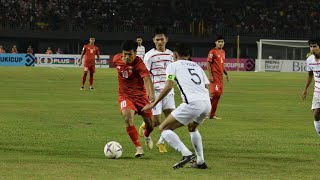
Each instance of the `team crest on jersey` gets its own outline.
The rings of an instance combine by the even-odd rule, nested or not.
[[[213,54],[209,54],[209,57],[212,58],[213,56]]]

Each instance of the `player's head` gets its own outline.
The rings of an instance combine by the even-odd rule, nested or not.
[[[320,39],[318,38],[314,38],[316,39],[311,39],[308,41],[309,47],[310,45],[310,50],[312,54],[316,54],[320,55],[320,46],[319,48],[320,44]]]
[[[123,58],[121,59],[125,62],[123,63],[129,64],[135,60],[136,56],[136,50],[138,45],[137,42],[136,42],[132,40],[127,40],[123,42],[121,46]]]
[[[136,42],[138,43],[138,46],[141,46],[143,41],[141,36],[139,36],[136,38]]]
[[[190,58],[191,53],[191,49],[189,45],[187,43],[183,43],[179,42],[178,44],[177,42],[173,51],[174,53],[174,59],[175,61],[179,59],[189,60]]]
[[[90,37],[89,40],[90,44],[94,44],[95,42],[95,38],[94,37]]]
[[[221,49],[223,48],[225,43],[224,38],[222,35],[217,35],[215,39],[215,42],[216,48]]]
[[[166,31],[164,28],[156,28],[155,31],[153,39],[153,41],[156,47],[156,50],[163,52],[164,52],[166,48],[166,44],[168,41],[168,39]]]

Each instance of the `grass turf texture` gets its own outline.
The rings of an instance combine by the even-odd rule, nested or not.
[[[217,113],[223,120],[208,120],[199,128],[203,139],[205,159],[210,169],[203,170],[184,168],[173,170],[172,165],[182,158],[174,149],[169,148],[167,154],[160,154],[155,147],[152,151],[148,151],[141,138],[145,151],[145,157],[141,159],[134,158],[135,149],[124,129],[124,121],[120,114],[117,102],[117,78],[115,69],[97,69],[95,76],[95,91],[88,91],[88,81],[84,91],[79,91],[82,73],[82,68],[48,68],[26,67],[0,67],[1,78],[0,83],[0,179],[180,179],[229,179],[307,179],[318,178],[317,172],[320,164],[319,139],[314,130],[312,112],[310,111],[313,87],[311,86],[306,102],[301,100],[301,93],[305,83],[306,73],[274,73],[230,72],[230,83],[225,82],[225,92],[220,102]],[[103,148],[106,143],[112,140],[120,142],[124,150],[122,157],[116,160],[106,159],[103,153]],[[193,150],[187,128],[181,128],[175,131],[188,147]],[[137,130],[142,121],[139,116],[135,116],[135,122]],[[155,143],[158,139],[159,133],[156,129],[152,134]],[[180,93],[176,90],[177,105],[181,102]]]

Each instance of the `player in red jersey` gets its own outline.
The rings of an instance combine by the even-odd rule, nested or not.
[[[129,40],[122,43],[122,53],[114,56],[113,61],[116,67],[118,74],[119,87],[118,90],[119,97],[118,98],[121,113],[124,118],[126,126],[126,130],[136,148],[137,151],[135,155],[138,158],[143,156],[144,152],[142,147],[140,143],[138,133],[134,125],[133,118],[136,113],[142,116],[146,125],[146,130],[144,131],[144,135],[147,147],[152,150],[153,144],[151,139],[150,134],[153,130],[152,118],[153,116],[151,110],[145,111],[141,111],[144,106],[154,101],[154,88],[150,76],[150,74],[145,65],[140,57],[136,56],[137,43],[133,41]]]
[[[209,118],[212,119],[220,119],[222,118],[216,116],[215,114],[218,104],[220,97],[223,93],[223,74],[227,75],[226,76],[227,81],[229,81],[229,78],[227,72],[224,67],[225,59],[225,52],[223,49],[225,43],[224,41],[224,37],[220,35],[215,39],[215,41],[216,47],[209,51],[209,52],[207,60],[207,65],[208,73],[210,84],[210,96],[212,108],[211,107],[211,112]]]
[[[98,47],[94,45],[95,41],[95,39],[96,38],[92,37],[89,39],[89,43],[85,45],[84,46],[81,53],[81,57],[80,59],[79,66],[81,66],[83,57],[85,55],[83,72],[82,81],[82,85],[80,89],[81,90],[83,90],[85,84],[88,71],[90,72],[90,77],[89,81],[90,85],[90,90],[93,90],[93,74],[94,74],[96,70],[95,65],[95,56],[97,56],[98,61],[100,64],[100,52]]]

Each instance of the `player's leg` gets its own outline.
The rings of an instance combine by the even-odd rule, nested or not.
[[[320,94],[318,93],[314,93],[312,103],[312,108],[314,116],[314,123],[315,129],[318,135],[320,136]]]
[[[163,112],[165,115],[165,117],[168,117],[171,112],[175,109],[175,104],[174,95],[172,94],[168,94],[162,101],[162,106]],[[165,141],[163,137],[160,135],[158,142],[156,143],[156,147],[157,146],[160,153],[164,153],[167,152],[166,145],[165,147],[164,141]]]
[[[94,78],[94,74],[96,70],[95,65],[91,65],[90,68],[90,77],[89,81],[90,85],[90,90],[93,90],[93,84]]]
[[[137,151],[135,155],[136,158],[142,157],[144,154],[143,149],[139,140],[138,133],[135,126],[134,127],[134,122],[133,120],[136,109],[132,102],[129,100],[121,100],[120,103],[120,110],[123,117],[125,121],[126,129],[126,131],[130,138],[132,142],[135,146]]]
[[[201,125],[204,119],[210,111],[211,107],[210,105],[211,105],[209,101],[202,101],[204,102],[197,104],[198,108],[202,109],[202,113],[193,121],[188,124],[188,130],[190,134],[192,144],[196,153],[197,159],[197,161],[189,167],[204,169],[208,168],[207,167],[207,166],[204,159],[203,147],[201,134],[197,128],[200,123]]]
[[[182,126],[186,125],[193,119],[192,114],[190,117],[190,112],[188,108],[186,108],[187,104],[183,103],[169,115],[159,127],[160,131],[161,131],[161,135],[168,143],[171,146],[176,150],[181,153],[183,157],[182,160],[177,163],[173,166],[173,168],[177,168],[182,167],[188,162],[192,161],[195,157],[192,153],[185,145],[180,139],[179,137],[173,130]]]
[[[210,93],[211,107],[211,111],[209,117],[211,119],[222,119],[218,117],[217,118],[216,113],[215,115],[217,109],[221,94],[222,94],[222,84],[220,83],[210,83]]]
[[[82,80],[82,85],[80,90],[83,90],[84,88],[84,84],[85,86],[86,79],[89,69],[88,67],[84,66]]]
[[[161,109],[162,105],[162,101],[158,103],[157,106],[152,109],[153,116],[152,120],[153,124],[153,127],[156,127],[161,123],[160,118],[161,120],[162,107]],[[140,137],[144,137],[144,134],[143,136],[145,129],[145,122],[143,122],[140,127],[139,130],[139,135]]]
[[[143,118],[145,126],[145,128],[143,132],[144,137],[146,145],[150,151],[153,147],[153,143],[152,139],[150,135],[154,128],[153,129],[152,114],[150,118],[150,116],[145,116],[145,115],[144,113]],[[150,113],[152,113],[151,110]]]

